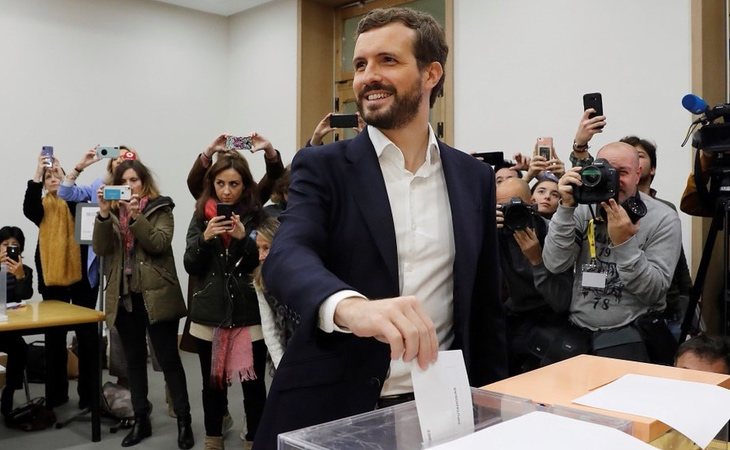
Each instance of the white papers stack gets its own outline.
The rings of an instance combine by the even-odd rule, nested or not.
[[[627,374],[619,379],[573,401],[578,404],[657,419],[685,435],[700,447],[705,449],[730,418],[730,390],[709,384],[632,374]]]

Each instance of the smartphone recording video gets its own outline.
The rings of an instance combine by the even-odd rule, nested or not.
[[[99,159],[115,159],[120,157],[120,146],[97,146],[96,149],[96,154]]]
[[[502,165],[505,164],[504,153],[499,151],[497,152],[483,152],[473,153],[472,156],[481,161],[492,166]]]
[[[18,262],[20,256],[19,247],[15,246],[8,246],[6,249],[6,253],[9,259]]]
[[[588,109],[592,108],[596,111],[589,115],[589,118],[591,118],[604,115],[602,101],[602,97],[601,93],[588,93],[583,96],[584,111]]]
[[[226,149],[231,150],[251,150],[253,147],[252,137],[248,136],[228,136],[226,139]]]
[[[126,201],[131,200],[132,196],[132,191],[130,186],[122,185],[118,186],[105,186],[103,190],[103,199],[109,201],[118,201],[122,200]]]
[[[230,220],[232,217],[233,212],[234,208],[234,205],[230,204],[228,204],[218,203],[216,209],[216,215],[219,216],[223,216],[225,220]]]
[[[335,128],[356,128],[358,125],[358,116],[355,114],[332,114],[329,119],[330,127]]]
[[[543,157],[546,161],[552,159],[553,137],[538,137],[535,150],[534,155],[538,155]]]
[[[41,151],[41,155],[43,158],[43,164],[45,167],[49,167],[49,168],[53,166],[54,154],[54,150],[53,146],[43,146]]]

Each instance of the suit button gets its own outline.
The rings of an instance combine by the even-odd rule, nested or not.
[[[369,384],[372,386],[376,387],[380,387],[380,380],[376,377],[371,377],[369,380]]]

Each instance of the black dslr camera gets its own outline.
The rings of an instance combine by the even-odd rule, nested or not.
[[[573,195],[576,202],[580,204],[593,204],[606,201],[617,196],[619,189],[619,175],[616,169],[611,166],[609,162],[601,158],[597,158],[593,164],[585,167],[580,171],[582,186],[574,186]]]
[[[504,227],[512,232],[528,228],[535,228],[535,218],[537,215],[536,205],[528,204],[524,202],[518,197],[513,197],[506,203],[501,205],[501,209],[503,213],[504,221]]]

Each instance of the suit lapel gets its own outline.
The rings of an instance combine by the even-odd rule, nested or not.
[[[474,178],[467,176],[466,168],[460,167],[460,160],[454,152],[459,151],[446,147],[443,143],[439,142],[440,153],[451,211],[455,250],[455,255],[453,275],[454,289],[454,310],[456,323],[468,317],[471,293],[471,288],[474,284],[475,269],[478,262],[477,257],[482,244],[478,231],[483,226],[479,209],[474,202],[474,198],[480,198],[481,193],[473,192],[475,184],[468,182]]]
[[[399,288],[397,262],[397,250],[393,218],[384,180],[376,154],[367,132],[364,131],[351,141],[346,150],[346,158],[349,164],[347,168],[349,180],[351,180],[352,192],[354,199],[368,229],[375,247],[377,248],[392,278],[391,283],[397,293]]]

